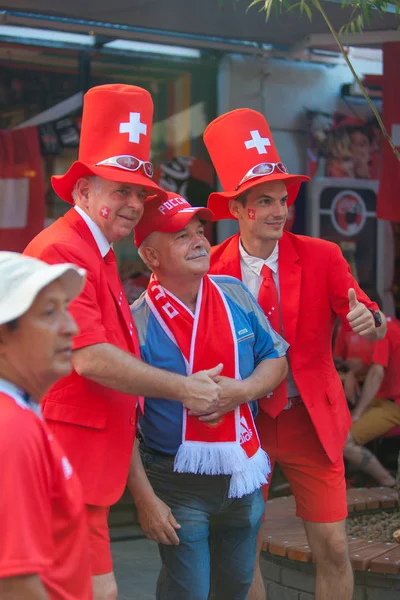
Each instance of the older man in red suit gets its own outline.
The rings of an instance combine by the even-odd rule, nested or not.
[[[317,565],[316,600],[351,600],[353,591],[353,580],[347,545],[345,522],[347,507],[342,453],[351,422],[341,383],[334,366],[331,347],[333,325],[337,315],[346,327],[371,340],[383,338],[386,328],[383,316],[358,286],[338,246],[325,241],[291,234],[283,231],[290,205],[294,202],[302,181],[308,181],[307,177],[291,174],[280,160],[267,121],[260,113],[247,109],[239,109],[223,115],[212,122],[204,132],[204,140],[223,187],[224,191],[211,194],[208,204],[218,219],[237,218],[240,232],[213,249],[211,260],[211,273],[228,274],[243,280],[260,304],[275,330],[282,333],[290,345],[288,356],[290,368],[288,377],[273,393],[259,402],[260,408],[257,424],[261,441],[272,460],[280,465],[290,484],[296,500],[297,515],[303,519],[307,535]],[[265,599],[265,592],[258,564],[249,600]]]
[[[187,378],[151,367],[141,362],[136,331],[118,273],[112,244],[130,234],[141,217],[147,195],[166,195],[152,180],[153,167],[149,159],[153,105],[150,93],[135,86],[105,85],[90,89],[85,97],[79,157],[64,176],[53,177],[52,184],[57,194],[64,200],[74,205],[66,214],[37,236],[26,248],[25,253],[51,263],[70,262],[87,269],[87,282],[83,292],[71,305],[71,311],[79,327],[79,333],[74,339],[73,361],[74,371],[51,388],[43,402],[44,417],[62,444],[82,482],[89,526],[92,570],[95,600],[111,600],[118,595],[113,573],[107,520],[110,505],[117,502],[124,490],[130,465],[136,428],[137,399],[141,405],[143,394],[180,401],[197,414],[211,412],[218,397],[218,385],[210,378],[220,372],[222,366]]]

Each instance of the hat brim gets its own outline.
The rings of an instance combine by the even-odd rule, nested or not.
[[[59,280],[66,294],[68,301],[72,300],[79,295],[84,286],[86,278],[86,270],[69,263],[63,264],[43,264],[43,270],[34,270],[18,289],[6,299],[7,305],[2,307],[0,318],[0,325],[19,318],[29,310],[38,295],[42,290],[55,281]]]
[[[135,234],[135,245],[139,248],[145,239],[152,233],[156,231],[166,233],[173,233],[181,230],[195,217],[201,220],[208,221],[214,221],[214,214],[209,208],[199,207],[192,207],[190,208],[186,208],[176,213],[169,218],[164,220],[162,224],[154,227],[154,229],[141,239],[138,239],[136,231]]]
[[[294,175],[279,173],[274,173],[271,175],[262,176],[253,178],[244,183],[238,190],[223,192],[213,192],[209,197],[207,205],[210,210],[214,213],[214,221],[225,219],[235,219],[229,208],[229,201],[238,197],[252,188],[266,182],[277,181],[284,181],[286,185],[288,194],[288,206],[293,204],[298,194],[301,183],[310,181],[309,176],[298,175]]]
[[[51,181],[53,189],[60,198],[69,203],[73,204],[72,192],[76,182],[80,177],[97,176],[107,180],[132,184],[141,186],[164,201],[167,197],[166,192],[156,184],[153,180],[146,176],[139,170],[134,172],[111,166],[95,166],[76,160],[65,174],[60,176],[56,175],[52,176]]]

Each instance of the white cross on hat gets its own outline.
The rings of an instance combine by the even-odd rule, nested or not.
[[[121,122],[119,132],[122,133],[129,133],[129,142],[138,143],[140,142],[140,134],[147,135],[147,124],[140,122],[140,113],[136,112],[130,112],[129,122]]]
[[[267,152],[266,146],[270,146],[271,142],[269,138],[265,138],[261,137],[259,130],[254,130],[250,132],[251,136],[251,140],[248,140],[244,142],[246,149],[256,148],[259,154],[266,154]]]

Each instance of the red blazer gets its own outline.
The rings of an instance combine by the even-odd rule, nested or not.
[[[43,403],[43,414],[68,456],[80,478],[83,487],[85,503],[101,506],[108,506],[118,501],[125,487],[136,427],[136,397],[115,391],[86,379],[74,372],[58,382],[46,394]],[[125,297],[119,296],[123,286],[117,288],[111,277],[107,279],[107,268],[92,234],[84,221],[75,210],[71,209],[48,228],[39,233],[27,247],[23,253],[51,263],[70,262],[85,268],[87,272],[87,282],[81,295],[71,303],[70,310],[79,328],[79,333],[74,339],[74,349],[100,343],[110,343],[125,351],[139,355],[139,347],[128,303]]]
[[[284,232],[279,244],[279,279],[284,336],[290,345],[288,354],[294,379],[321,442],[330,460],[334,462],[340,457],[346,440],[351,421],[342,385],[334,366],[332,355],[332,334],[336,316],[348,327],[346,316],[348,312],[348,289],[353,286],[359,300],[369,308],[378,309],[362,291],[353,277],[339,247],[334,243]],[[239,249],[239,233],[212,249],[210,273],[225,274],[242,279]]]

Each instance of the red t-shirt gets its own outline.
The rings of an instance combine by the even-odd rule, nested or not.
[[[345,331],[340,325],[336,336],[333,354],[336,357],[346,360],[353,358],[358,358],[368,367],[370,366],[374,350],[374,343],[366,340],[355,332],[351,331]]]
[[[378,393],[379,397],[391,399],[400,405],[400,322],[396,319],[387,316],[387,333],[384,339],[374,343],[374,351],[372,359],[372,363],[379,364],[385,368],[385,375]]]
[[[92,588],[89,557],[87,527],[80,483],[63,451],[41,418],[25,405],[18,393],[0,389],[0,474],[1,482],[0,507],[0,578],[22,575],[38,574],[51,600],[92,600]]]
[[[359,358],[368,367],[373,364],[377,364],[383,366],[385,370],[385,375],[379,390],[377,396],[383,398],[391,399],[400,405],[400,322],[393,318],[387,316],[387,334],[383,339],[376,342],[370,342],[353,332],[346,332],[339,328],[335,342],[334,352],[334,356],[346,360],[350,358]]]

